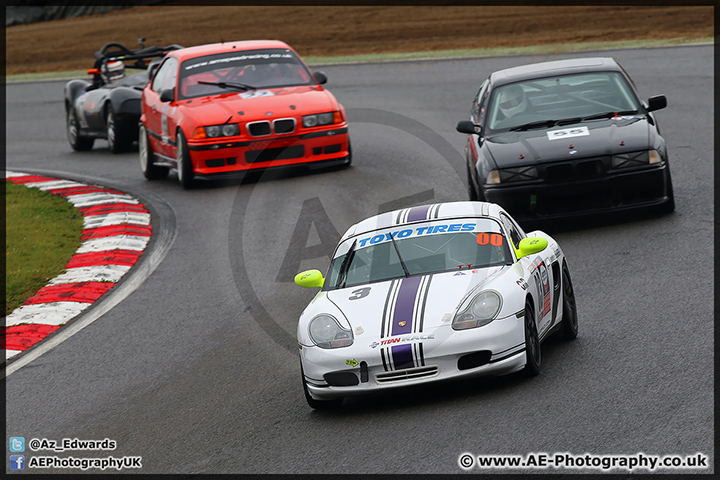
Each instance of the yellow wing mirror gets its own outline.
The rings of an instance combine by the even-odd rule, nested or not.
[[[294,279],[295,283],[299,286],[309,288],[318,287],[322,287],[324,284],[324,279],[322,273],[318,270],[315,269],[302,272],[296,275]]]
[[[522,258],[526,256],[538,253],[544,250],[548,245],[548,239],[541,237],[526,237],[520,241],[519,248],[516,252],[518,259]]]

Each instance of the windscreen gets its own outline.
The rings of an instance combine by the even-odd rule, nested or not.
[[[380,230],[349,239],[341,244],[337,250],[340,254],[332,260],[325,286],[329,290],[382,281],[408,276],[423,275],[469,268],[481,268],[513,263],[508,244],[498,223],[488,219],[468,219],[455,221],[426,223]]]
[[[184,99],[208,95],[214,95],[236,91],[250,91],[255,89],[304,85],[314,85],[315,81],[305,66],[293,51],[285,49],[266,49],[260,50],[230,52],[191,59],[183,62],[180,71],[180,87],[179,98]]]

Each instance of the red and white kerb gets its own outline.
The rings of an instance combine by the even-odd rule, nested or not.
[[[129,195],[113,189],[94,186],[74,181],[8,171],[5,180],[21,185],[38,188],[64,198],[75,206],[84,217],[81,246],[66,266],[66,271],[58,276],[5,318],[3,330],[7,360],[32,346],[67,323],[109,291],[137,261],[151,238],[150,214],[144,205]]]

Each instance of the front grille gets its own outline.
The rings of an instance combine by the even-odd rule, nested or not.
[[[273,122],[273,127],[275,134],[281,134],[290,133],[294,131],[295,127],[295,119],[291,118],[287,119],[278,119]]]
[[[323,377],[329,386],[354,386],[359,384],[358,378],[356,374],[352,372],[332,372],[326,373]]]
[[[264,162],[280,159],[288,159],[299,158],[304,155],[304,149],[302,145],[297,145],[284,148],[270,148],[261,150],[247,151],[245,154],[245,159],[247,163]]]
[[[375,375],[375,379],[378,384],[392,383],[431,377],[438,375],[438,366],[425,366],[423,367],[419,367],[401,370],[379,373]]]
[[[274,131],[275,134],[284,134],[291,133],[295,130],[296,122],[295,118],[287,118],[283,119],[278,119],[273,121],[272,125],[272,129],[269,121],[261,121],[248,123],[247,126],[250,135],[255,136],[265,136],[269,135]]]
[[[211,159],[206,160],[206,166],[211,168],[215,168],[222,167],[226,165],[236,165],[236,157],[227,157],[229,158]]]
[[[464,355],[458,359],[457,365],[459,370],[465,370],[479,367],[488,363],[489,363],[492,356],[492,352],[485,350]]]
[[[270,123],[267,121],[262,121],[258,122],[248,123],[247,126],[250,135],[255,136],[263,136],[270,135],[271,131]]]
[[[556,183],[604,177],[605,173],[605,164],[603,158],[594,158],[592,159],[584,159],[570,162],[566,162],[551,164],[544,167],[544,176],[547,182]]]

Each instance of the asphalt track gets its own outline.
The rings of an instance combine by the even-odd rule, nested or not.
[[[244,183],[208,183],[188,192],[180,189],[174,175],[155,183],[143,180],[136,153],[112,155],[100,140],[92,152],[73,153],[66,142],[61,81],[6,85],[6,168],[100,184],[132,194],[152,210],[154,234],[163,234],[163,252],[151,269],[129,273],[132,292],[85,327],[7,376],[6,437],[116,440],[115,451],[25,452],[62,457],[142,456],[142,473],[465,473],[458,463],[460,454],[501,455],[537,453],[685,455],[706,454],[712,467],[695,473],[714,472],[713,390],[714,190],[713,45],[494,58],[442,60],[323,67],[331,89],[348,110],[355,161],[350,169],[310,174],[267,175]],[[551,340],[543,346],[543,374],[531,380],[513,376],[431,386],[347,400],[338,412],[314,412],[304,402],[294,341],[296,319],[315,292],[292,285],[292,274],[304,268],[327,267],[329,246],[349,225],[381,210],[423,203],[466,199],[461,155],[466,137],[454,131],[455,122],[466,118],[479,82],[492,70],[539,61],[592,55],[613,56],[630,72],[643,98],[664,93],[670,105],[656,115],[668,144],[677,205],[674,215],[658,216],[643,214],[547,227],[565,249],[575,286],[580,317],[580,337],[570,344]],[[603,473],[599,470],[530,469],[502,473]],[[111,294],[83,316],[113,301]],[[45,469],[36,473],[71,473],[65,469]],[[489,473],[474,467],[469,473]]]

